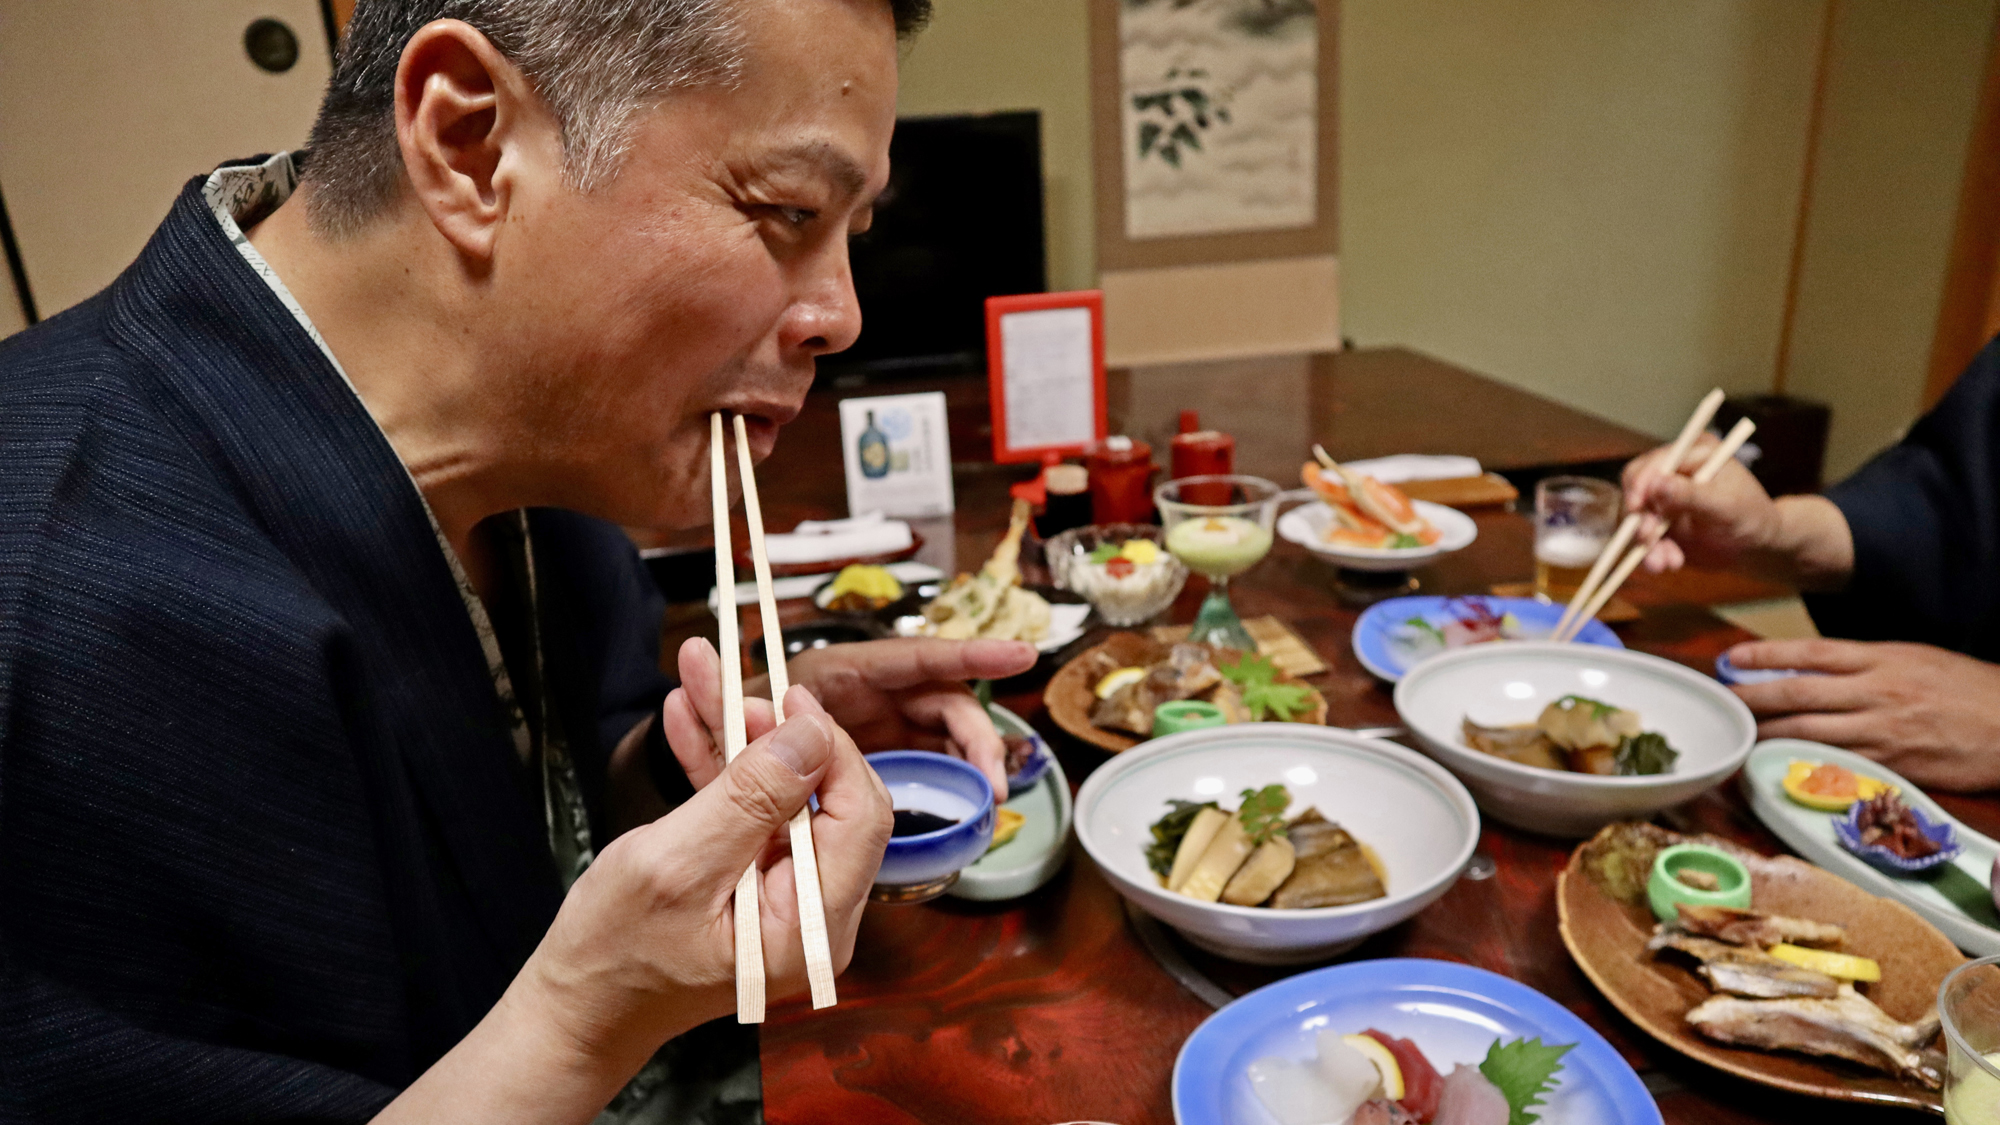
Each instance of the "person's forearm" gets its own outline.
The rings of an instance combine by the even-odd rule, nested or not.
[[[1846,587],[1854,568],[1854,546],[1852,532],[1840,508],[1821,495],[1784,496],[1776,501],[1777,521],[1769,546],[1747,558],[1748,568],[1758,576],[1781,582],[1807,592],[1834,592]]]
[[[519,979],[470,1033],[373,1119],[376,1125],[409,1125],[415,1123],[463,1122],[484,1125],[582,1125],[592,1120],[645,1061],[646,1053],[639,1050],[634,1058],[606,1059],[589,1052],[532,998],[532,991]]]

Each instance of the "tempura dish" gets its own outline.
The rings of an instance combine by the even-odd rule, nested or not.
[[[1394,691],[1398,713],[1426,751],[1463,780],[1487,814],[1504,823],[1551,836],[1584,836],[1611,820],[1644,817],[1692,798],[1732,774],[1749,754],[1756,737],[1755,721],[1741,700],[1713,679],[1668,660],[1642,653],[1584,645],[1522,642],[1473,646],[1431,657],[1407,671]]]
[[[1478,834],[1478,815],[1469,795],[1447,772],[1408,748],[1322,727],[1263,723],[1214,727],[1162,737],[1119,755],[1094,771],[1076,798],[1077,837],[1117,891],[1142,911],[1173,927],[1200,948],[1238,961],[1288,965],[1326,958],[1421,910],[1449,888],[1470,856]]]

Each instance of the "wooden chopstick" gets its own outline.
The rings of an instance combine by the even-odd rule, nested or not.
[[[800,926],[813,1007],[817,1009],[833,1006],[837,1001],[831,956],[810,820],[809,806],[795,813],[789,826]],[[759,500],[744,418],[736,414],[734,427],[751,551],[759,598],[775,722],[784,722],[783,701],[789,687],[782,634],[777,613]]]
[[[719,625],[718,641],[724,709],[724,761],[734,761],[747,744],[747,728],[744,710],[741,658],[730,525],[723,424],[720,412],[711,416],[711,476],[717,588],[722,597],[716,609]],[[744,1024],[762,1023],[765,1011],[765,980],[762,950],[758,871],[754,861],[738,880],[734,902],[734,924],[738,1021]]]
[[[1555,634],[1552,640],[1569,642],[1598,613],[1641,562],[1654,545],[1665,535],[1667,528],[1664,523],[1655,523],[1642,538],[1641,542],[1631,548],[1577,618],[1569,635]],[[1728,434],[1691,477],[1696,485],[1709,483],[1756,429],[1754,422],[1746,417],[1738,421]]]
[[[1562,640],[1573,625],[1580,630],[1577,619],[1581,614],[1586,621],[1591,614],[1582,614],[1583,608],[1591,603],[1598,587],[1639,529],[1643,520],[1642,513],[1634,512],[1627,515],[1599,555],[1582,583],[1572,597],[1551,636],[1551,640]],[[1664,462],[1666,472],[1677,473],[1690,448],[1709,424],[1725,397],[1722,389],[1716,388],[1706,395],[1684,425]]]

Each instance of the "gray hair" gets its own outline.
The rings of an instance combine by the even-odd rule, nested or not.
[[[553,112],[561,129],[567,181],[584,192],[611,179],[625,154],[635,113],[675,90],[737,81],[743,69],[744,38],[739,26],[740,5],[732,0],[360,0],[342,37],[337,62],[310,136],[310,155],[302,176],[310,186],[307,212],[315,229],[338,238],[357,232],[396,201],[405,179],[394,120],[395,76],[403,50],[417,30],[436,19],[458,19],[474,27],[519,68]],[[930,16],[930,0],[888,0],[899,36],[912,35]]]

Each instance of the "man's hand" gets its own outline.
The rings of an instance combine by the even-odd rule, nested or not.
[[[1729,658],[1739,668],[1791,668],[1822,673],[1733,688],[1760,720],[1760,738],[1802,738],[1852,749],[1880,761],[1922,787],[1970,792],[2000,787],[2000,667],[1928,645],[1815,639],[1749,642],[1730,649]]]
[[[1716,438],[1703,434],[1674,472],[1665,463],[1669,448],[1656,449],[1628,463],[1623,474],[1626,508],[1665,522],[1669,533],[1646,555],[1645,568],[1652,572],[1675,570],[1685,565],[1744,572],[1804,589],[1833,590],[1844,585],[1853,567],[1852,535],[1840,510],[1822,496],[1787,496],[1774,501],[1746,467],[1732,459],[1708,482],[1697,486],[1689,475],[1718,445]]]
[[[910,638],[831,646],[798,654],[787,663],[793,684],[809,687],[835,721],[865,750],[918,749],[946,752],[969,761],[985,773],[1000,801],[1007,796],[1003,741],[964,680],[998,679],[1028,671],[1038,656],[1033,646],[1021,642],[985,640],[955,641]],[[669,698],[666,715],[668,740],[706,738],[721,728],[719,662],[711,646],[697,638],[682,645],[678,664],[685,690]],[[754,699],[747,714],[752,738],[770,726],[769,705]],[[701,699],[717,700],[713,714],[701,709]],[[698,788],[705,777],[690,768],[690,778]]]

